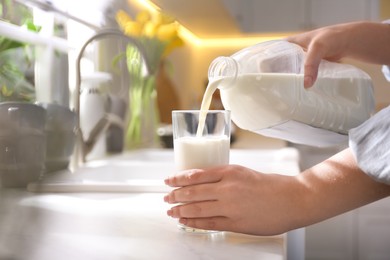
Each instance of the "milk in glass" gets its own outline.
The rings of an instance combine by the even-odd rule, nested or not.
[[[174,139],[174,146],[175,160],[178,171],[179,170],[198,168],[206,168],[218,165],[229,164],[230,134],[230,129],[228,129],[228,135],[212,133],[210,129],[207,128],[206,124],[206,120],[213,94],[219,85],[213,84],[209,84],[204,94],[200,110],[196,134],[192,136],[182,136]],[[217,120],[214,124],[223,124],[228,122],[220,122]],[[230,122],[226,127],[230,127]]]
[[[175,160],[176,166],[178,170],[193,169],[206,168],[218,165],[224,165],[229,163],[229,156],[230,142],[228,137],[224,136],[213,137],[211,136],[199,137],[196,136],[192,137],[183,137],[179,138],[174,141],[174,148]]]

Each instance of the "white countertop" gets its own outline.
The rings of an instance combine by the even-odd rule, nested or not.
[[[79,186],[81,192],[84,186],[89,192],[67,193],[34,193],[19,189],[0,189],[0,259],[21,260],[54,260],[125,259],[188,259],[287,259],[287,255],[297,248],[302,252],[303,244],[302,233],[290,232],[276,237],[260,237],[228,232],[205,234],[187,233],[178,229],[176,220],[167,216],[166,211],[171,206],[163,202],[164,193],[159,189],[145,189],[149,192],[141,192],[132,186],[127,187],[110,183],[111,192],[91,192],[89,183]],[[298,156],[295,150],[290,148],[271,150],[232,150],[231,155],[232,163],[238,163],[265,172],[280,172],[294,175],[299,173]],[[136,169],[141,159],[149,162],[151,155],[155,158],[161,157],[158,171],[154,170],[147,173],[147,168],[141,168],[143,176],[149,174],[158,174],[158,181],[166,174],[162,167],[169,172],[173,165],[164,166],[163,161],[171,161],[172,151],[154,152],[122,155],[110,161],[116,168],[115,172],[124,180],[136,174],[126,169]],[[99,177],[100,182],[114,173],[103,170],[107,175]],[[87,178],[92,175],[81,175]],[[101,190],[101,185],[96,187]],[[154,167],[149,163],[148,167]]]
[[[83,193],[34,194],[19,190],[6,189],[0,191],[0,259],[56,260],[69,259],[187,259],[285,259],[286,240],[285,235],[273,237],[259,237],[227,232],[221,232],[210,234],[202,234],[186,233],[177,229],[177,221],[166,216],[166,210],[170,206],[163,202],[163,193],[133,193],[125,194],[103,193],[99,194]]]

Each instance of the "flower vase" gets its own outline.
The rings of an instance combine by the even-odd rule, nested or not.
[[[142,86],[131,86],[129,92],[129,114],[125,140],[125,146],[127,150],[147,148],[154,148],[159,147],[159,138],[157,134],[157,128],[159,124],[159,113],[157,103],[156,75],[150,75],[144,77]]]
[[[157,99],[156,78],[163,59],[169,55],[173,49],[184,44],[178,33],[179,25],[174,18],[161,12],[155,12],[141,11],[134,20],[123,10],[119,10],[116,14],[115,18],[119,26],[125,35],[130,37],[133,40],[127,45],[125,54],[129,77],[131,81],[129,92],[129,122],[126,130],[125,145],[127,149],[160,146],[157,132],[157,128],[160,120],[158,111]],[[167,119],[160,117],[166,121],[169,121],[169,114]]]

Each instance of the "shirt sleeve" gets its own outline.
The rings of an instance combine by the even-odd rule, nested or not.
[[[368,175],[377,181],[390,185],[390,106],[384,109],[383,109],[359,126],[349,131],[349,145],[357,161],[359,167]]]
[[[349,131],[349,145],[357,161],[359,168],[376,181],[390,185],[390,106],[375,114],[375,115],[359,126]],[[390,81],[390,65],[382,65],[382,71],[387,81]],[[390,24],[390,19],[382,22],[385,23]]]

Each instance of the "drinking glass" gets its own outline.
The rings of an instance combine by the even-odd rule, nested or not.
[[[224,165],[229,164],[230,144],[230,136],[231,128],[230,111],[226,110],[210,110],[206,111],[196,110],[174,110],[172,113],[172,121],[174,145],[174,155],[175,165],[178,172],[189,169],[202,169],[220,165]],[[215,231],[195,229],[179,224],[179,228],[188,232],[201,232],[206,233]]]

